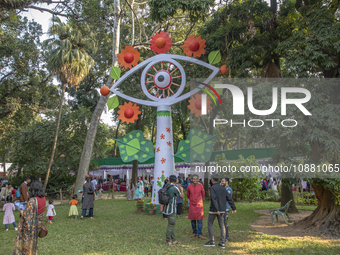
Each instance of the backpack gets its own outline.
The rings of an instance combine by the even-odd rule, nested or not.
[[[92,186],[88,188],[87,193],[88,194],[92,195],[93,194],[94,194],[93,186]]]
[[[16,192],[16,198],[20,198],[21,194],[20,193],[20,186],[19,186]]]
[[[172,186],[169,184],[163,187],[158,191],[159,203],[163,205],[167,205],[169,204],[169,200],[168,189]]]

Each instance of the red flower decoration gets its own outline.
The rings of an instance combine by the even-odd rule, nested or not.
[[[134,49],[133,46],[127,46],[117,55],[119,64],[126,69],[129,68],[131,69],[131,66],[135,66],[137,65],[140,58],[140,54],[137,49]]]
[[[151,37],[151,42],[150,40],[151,45],[150,48],[153,52],[161,54],[162,53],[166,53],[166,51],[169,51],[171,46],[172,46],[171,38],[168,35],[168,33],[161,31],[161,32],[156,34]]]
[[[167,143],[168,146],[171,146],[172,143],[169,141]]]
[[[165,139],[165,135],[163,134],[161,134],[160,139]]]
[[[195,35],[189,35],[188,38],[184,43],[182,47],[184,49],[184,53],[189,57],[193,56],[192,57],[194,58],[199,57],[205,53],[205,51],[206,43],[205,45],[206,40],[202,39],[201,40],[201,36],[196,37]]]
[[[158,180],[160,180],[160,177],[157,177]]]
[[[166,128],[166,132],[170,133],[171,131],[171,129],[170,128]]]
[[[162,174],[164,174],[164,171],[162,171]]]
[[[166,161],[166,159],[164,158],[161,159],[162,164],[164,164]]]
[[[157,154],[160,150],[160,147],[159,146],[156,150]]]
[[[133,104],[132,102],[127,103],[126,101],[124,104],[119,106],[118,115],[119,113],[118,120],[119,118],[122,122],[126,122],[128,125],[130,122],[133,123],[138,119],[138,116],[141,112],[138,107],[137,104]]]
[[[191,111],[191,113],[195,114],[196,117],[199,117],[201,114],[201,94],[196,93],[195,95],[191,96],[191,100],[189,100],[188,110],[189,108]],[[207,112],[211,110],[212,110],[211,104],[211,100],[210,97],[207,97]]]
[[[166,179],[169,179],[169,177],[166,177]]]

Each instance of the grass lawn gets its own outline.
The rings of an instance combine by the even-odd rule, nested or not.
[[[38,255],[67,254],[187,254],[227,254],[268,254],[340,254],[340,247],[333,244],[284,239],[277,236],[271,236],[255,232],[249,229],[250,224],[258,218],[259,214],[252,210],[278,208],[280,203],[265,202],[261,203],[237,203],[237,213],[229,215],[229,225],[231,242],[226,244],[226,249],[222,250],[218,246],[209,248],[203,246],[204,240],[189,237],[192,233],[190,221],[183,215],[176,221],[176,238],[183,243],[175,247],[165,247],[165,233],[167,222],[161,214],[151,215],[144,213],[138,214],[135,205],[135,201],[127,201],[123,198],[113,200],[103,200],[95,201],[94,220],[88,218],[73,220],[68,218],[68,206],[55,206],[57,215],[53,220],[53,224],[48,224],[49,232],[47,237],[38,240],[39,249]],[[0,254],[11,254],[16,234],[13,227],[6,233],[4,225],[0,232]],[[203,222],[203,236],[208,237],[207,228],[207,219],[209,204],[204,204],[206,218]],[[215,219],[214,227],[215,241],[219,242],[219,227]],[[15,214],[18,223],[18,214],[17,210]],[[314,210],[312,206],[306,209]],[[0,217],[4,217],[2,211]]]

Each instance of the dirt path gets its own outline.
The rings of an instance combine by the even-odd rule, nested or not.
[[[330,239],[330,237],[323,237],[317,234],[311,233],[313,232],[308,232],[302,228],[297,227],[292,224],[310,215],[312,211],[299,210],[299,213],[289,214],[291,221],[288,225],[285,222],[283,217],[279,215],[279,222],[277,222],[274,215],[274,225],[271,221],[271,216],[270,214],[272,210],[267,209],[263,210],[254,210],[254,212],[262,214],[257,221],[251,224],[251,229],[264,234],[271,235],[275,235],[287,239],[291,239],[309,241],[313,242],[330,243],[336,243],[340,244],[340,239]]]

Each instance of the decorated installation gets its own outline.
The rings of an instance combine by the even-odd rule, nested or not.
[[[117,81],[109,90],[115,94],[107,102],[108,108],[113,109],[119,105],[117,96],[129,101],[118,107],[119,119],[123,122],[134,123],[140,113],[139,105],[157,107],[157,122],[156,145],[154,149],[152,142],[145,139],[142,132],[136,130],[117,140],[122,160],[126,162],[137,159],[141,164],[151,157],[155,157],[154,174],[155,183],[152,192],[152,203],[158,204],[158,190],[164,185],[164,180],[174,173],[175,167],[174,159],[173,134],[171,115],[171,106],[190,97],[195,101],[194,108],[190,111],[198,117],[201,106],[201,93],[207,87],[212,88],[207,84],[216,76],[219,71],[224,74],[228,71],[225,65],[220,68],[213,66],[222,59],[219,51],[211,52],[208,57],[209,64],[195,58],[205,54],[205,41],[199,36],[189,35],[182,47],[186,56],[167,54],[173,44],[167,32],[161,32],[152,36],[150,48],[156,55],[138,64],[140,56],[139,51],[131,46],[126,46],[118,56],[120,66],[130,70],[120,77],[121,71],[119,67],[112,67],[110,76]],[[194,160],[204,162],[209,159],[202,154],[212,152],[212,146],[215,136],[193,129],[186,140],[180,142],[176,155],[187,162]],[[195,89],[187,93],[183,93],[186,83],[186,74],[184,69],[178,61],[188,61],[208,68],[212,71],[209,77]],[[147,99],[134,98],[128,95],[123,94],[119,88],[122,83],[129,80],[137,71],[141,73],[139,82],[142,90]],[[101,92],[103,96],[108,96],[108,88],[102,87]],[[207,110],[211,109],[209,97],[208,99]]]

